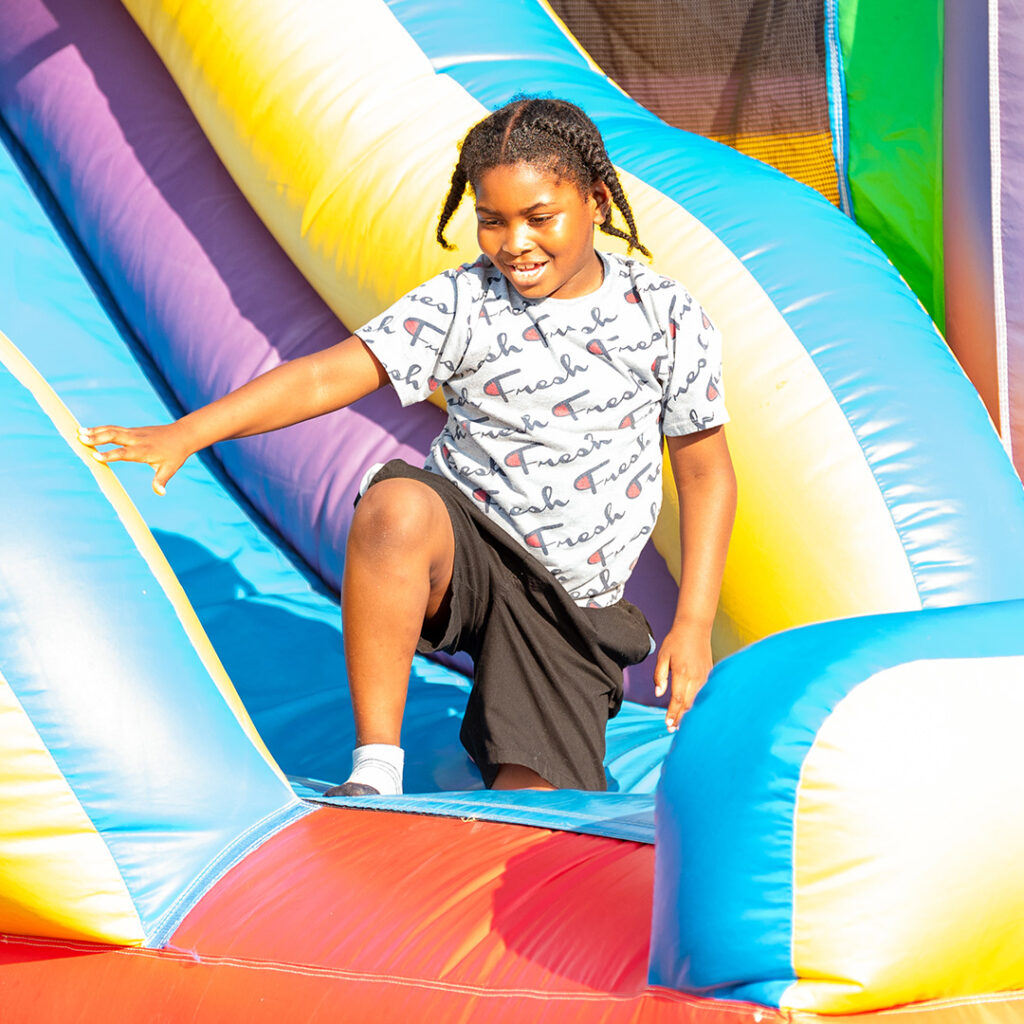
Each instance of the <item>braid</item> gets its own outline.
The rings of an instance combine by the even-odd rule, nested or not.
[[[633,213],[596,125],[579,107],[564,100],[519,97],[494,112],[473,127],[462,142],[458,161],[438,224],[437,241],[446,249],[454,248],[444,238],[444,230],[461,201],[467,185],[476,181],[481,173],[494,167],[521,162],[550,166],[563,176],[575,182],[584,194],[598,179],[608,188],[613,203],[624,216],[629,232],[611,225],[610,211],[599,228],[605,233],[626,240],[629,252],[635,248],[650,259],[650,252],[639,240]]]
[[[446,251],[456,248],[444,238],[444,229],[460,203],[468,180],[464,164],[464,154],[460,151],[460,157],[452,176],[450,189],[445,202],[439,221],[436,234],[436,240]]]

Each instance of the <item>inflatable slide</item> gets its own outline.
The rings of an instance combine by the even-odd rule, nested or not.
[[[866,234],[820,195],[756,161],[662,123],[609,80],[545,4],[493,0],[483,17],[454,0],[167,0],[8,0],[0,10],[0,252],[0,412],[5,436],[0,473],[0,1003],[8,1020],[397,1020],[783,1022],[907,1015],[929,1024],[1009,1022],[1024,1012],[1024,814],[1024,492],[983,404],[911,291]],[[548,92],[582,104],[603,132],[658,270],[684,280],[721,326],[740,505],[714,637],[718,666],[677,735],[666,735],[647,661],[629,674],[625,710],[608,726],[608,793],[486,793],[456,741],[469,684],[461,666],[416,659],[406,720],[407,796],[324,800],[322,792],[344,777],[352,742],[336,599],[353,496],[367,467],[396,455],[419,462],[445,414],[430,404],[402,411],[389,392],[280,433],[225,444],[186,467],[159,499],[144,467],[101,467],[74,438],[77,423],[161,421],[212,399],[281,361],[332,343],[452,260],[432,239],[460,137],[483,114],[521,92]],[[663,633],[674,601],[679,521],[668,489],[662,520],[627,592]],[[476,256],[471,212],[463,208],[448,230],[462,260]]]

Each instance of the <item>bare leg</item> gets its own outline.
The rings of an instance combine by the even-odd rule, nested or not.
[[[400,745],[401,726],[412,660],[423,624],[444,621],[449,605],[454,552],[454,536],[447,510],[441,498],[427,485],[405,478],[393,478],[371,486],[358,504],[348,540],[342,592],[345,649],[358,745],[377,743]]]
[[[529,789],[550,791],[556,788],[532,769],[518,764],[502,764],[491,789],[500,790]]]

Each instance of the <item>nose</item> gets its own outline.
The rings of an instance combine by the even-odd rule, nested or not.
[[[511,222],[507,227],[502,247],[509,255],[516,256],[520,255],[531,250],[533,246],[528,224],[524,221]]]

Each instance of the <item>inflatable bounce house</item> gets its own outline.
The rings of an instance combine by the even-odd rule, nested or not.
[[[0,1017],[13,1021],[617,1021],[733,1024],[900,1019],[928,1024],[1006,1024],[1024,1019],[1024,494],[1011,457],[1024,454],[1023,12],[1011,0],[728,2],[587,3],[582,0],[5,0],[0,7],[0,423]],[[74,438],[77,424],[161,422],[218,396],[285,359],[332,343],[453,260],[432,238],[461,136],[485,113],[523,91],[577,101],[601,127],[658,270],[684,280],[722,327],[740,504],[715,631],[716,670],[674,737],[654,701],[650,661],[630,672],[625,710],[609,724],[606,793],[484,792],[456,739],[469,685],[462,665],[416,660],[409,689],[406,796],[325,801],[321,794],[345,777],[352,743],[337,597],[354,492],[367,466],[396,455],[418,463],[445,414],[430,403],[402,411],[390,392],[278,433],[227,443],[188,464],[159,499],[146,466],[100,466]],[[673,607],[679,514],[670,501],[628,592],[663,633]],[[471,203],[449,228],[462,260],[476,257]]]

